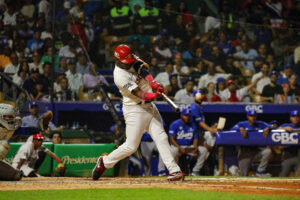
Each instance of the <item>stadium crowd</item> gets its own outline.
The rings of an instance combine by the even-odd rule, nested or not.
[[[116,45],[125,42],[129,44],[137,55],[152,65],[151,71],[156,81],[162,84],[170,97],[181,103],[193,103],[193,89],[202,89],[206,95],[205,100],[209,102],[264,102],[285,104],[290,103],[299,103],[300,99],[300,42],[299,22],[300,0],[281,1],[277,0],[229,1],[199,1],[188,4],[184,1],[173,3],[169,1],[134,0],[113,0],[101,1],[71,0],[57,1],[54,27],[52,17],[53,5],[51,0],[0,0],[0,68],[19,86],[25,89],[33,100],[48,100],[54,81],[53,94],[56,101],[81,100],[101,100],[98,87],[101,82],[117,100],[119,95],[111,77],[114,62],[113,51]],[[55,61],[52,69],[52,39],[55,39]],[[51,31],[55,26],[55,36]]]

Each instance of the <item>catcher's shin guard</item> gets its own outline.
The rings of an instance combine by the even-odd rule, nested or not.
[[[15,169],[10,165],[4,161],[0,161],[0,180],[9,181],[20,181],[23,176],[23,172],[17,169]]]

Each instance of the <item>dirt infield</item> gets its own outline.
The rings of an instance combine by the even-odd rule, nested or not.
[[[0,182],[0,191],[15,190],[40,190],[63,189],[80,189],[103,188],[167,188],[190,189],[197,190],[218,191],[239,193],[273,195],[300,197],[300,179],[270,179],[248,178],[194,178],[186,177],[185,182],[169,182],[164,178],[157,177],[141,178],[102,178],[98,181],[94,181],[89,178],[79,178],[63,177],[59,178],[45,177],[40,177],[38,178],[24,178],[18,182]]]

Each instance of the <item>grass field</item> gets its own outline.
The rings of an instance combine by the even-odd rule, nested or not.
[[[88,189],[66,190],[45,190],[39,191],[35,190],[23,191],[0,191],[0,200],[66,200],[91,200],[89,199],[106,200],[135,200],[139,199],[144,200],[161,200],[165,199],[172,200],[194,200],[198,199],[211,200],[275,200],[289,200],[300,199],[300,198],[276,196],[255,195],[243,194],[227,193],[221,192],[201,191],[178,189],[150,188],[138,188],[132,189],[127,188],[123,189]]]

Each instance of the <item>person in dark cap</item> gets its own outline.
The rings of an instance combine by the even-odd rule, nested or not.
[[[255,146],[251,147],[245,146],[240,146],[238,149],[238,158],[239,166],[241,173],[242,176],[248,176],[248,173],[250,169],[250,165],[252,161],[255,157],[261,157],[261,161],[258,167],[256,172],[256,176],[263,177],[269,177],[272,175],[266,172],[266,170],[270,159],[272,155],[272,152],[270,148],[266,147],[259,148]],[[254,110],[248,110],[247,113],[247,120],[245,121],[241,121],[239,122],[231,128],[231,130],[235,130],[241,134],[244,139],[248,138],[248,131],[256,131],[263,130],[264,137],[267,137],[270,131],[273,127],[270,125],[262,121],[258,121],[257,118],[257,112]]]
[[[269,84],[265,86],[264,87],[262,91],[261,97],[261,101],[263,102],[274,103],[274,101],[277,95],[279,94],[283,94],[283,91],[281,86],[277,84],[278,77],[278,73],[276,71],[272,71],[269,75],[270,79],[270,84]]]
[[[24,81],[23,88],[24,89],[30,94],[31,93],[32,93],[35,88],[36,83],[38,80],[40,75],[39,70],[40,69],[35,68],[37,69],[31,69],[30,73],[30,77]]]
[[[292,171],[296,172],[298,167],[299,167],[298,158],[299,150],[299,146],[287,146],[282,150],[282,154],[281,173],[281,177],[285,177],[289,176],[290,172]],[[278,129],[284,130],[292,134],[298,135],[300,128],[300,114],[299,110],[294,110],[290,112],[290,123],[286,123],[281,125]]]

